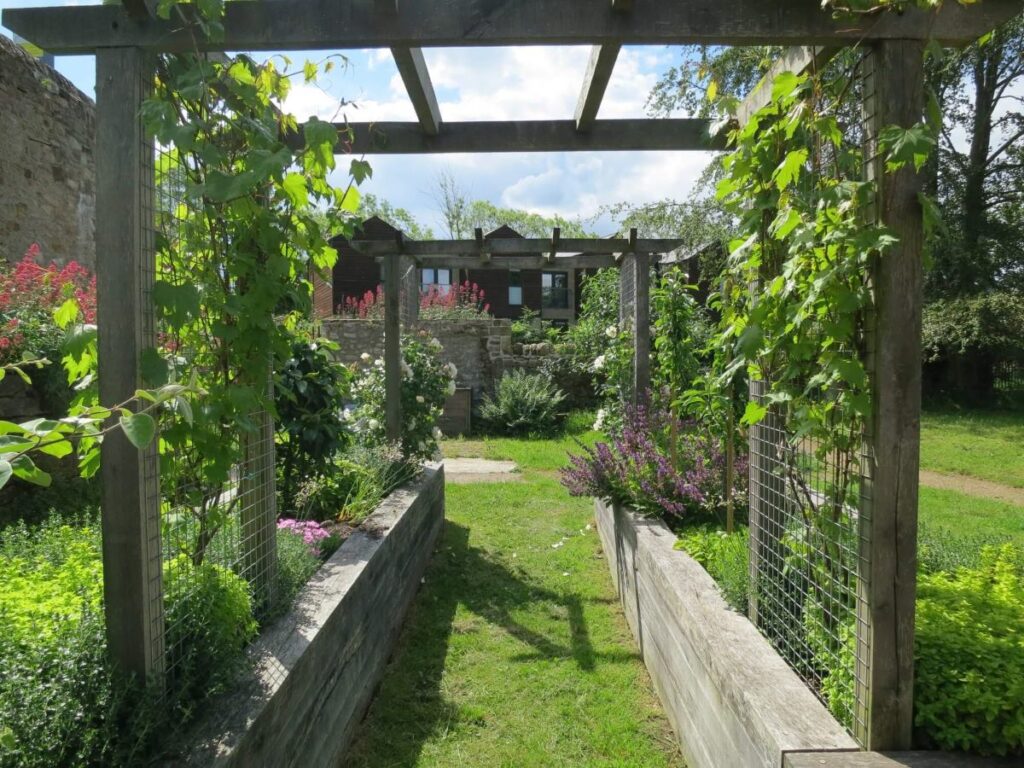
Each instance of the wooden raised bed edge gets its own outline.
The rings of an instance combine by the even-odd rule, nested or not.
[[[595,516],[603,548],[630,626],[690,768],[718,768],[726,766],[780,768],[787,753],[859,750],[858,745],[749,621],[727,605],[710,575],[686,553],[674,549],[676,537],[661,520],[644,517],[630,510],[595,499]]]
[[[212,703],[209,713],[188,738],[187,764],[210,766],[335,766],[343,756],[373,696],[442,527],[444,516],[444,467],[429,464],[420,477],[389,495],[357,531],[352,534],[304,587],[288,614],[264,631],[249,650],[252,668],[232,691]]]

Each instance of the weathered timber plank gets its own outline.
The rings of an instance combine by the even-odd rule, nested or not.
[[[437,136],[441,126],[441,114],[422,50],[418,48],[391,47],[394,60],[418,118],[421,129],[426,135]]]
[[[832,753],[814,752],[786,754],[782,768],[1010,768],[1020,765],[1020,760],[1016,758],[983,757],[964,753],[954,753],[930,751],[909,751],[884,753],[872,752]]]
[[[869,322],[867,365],[871,384],[872,418],[865,430],[866,454],[861,485],[859,525],[862,557],[858,558],[858,675],[856,733],[866,749],[908,750],[912,744],[917,514],[920,437],[923,214],[919,200],[921,179],[912,166],[887,174],[877,144],[878,131],[891,125],[909,127],[919,122],[924,100],[923,43],[908,41],[874,43],[868,57],[864,106],[868,137],[866,174],[878,184],[874,215],[877,221],[891,230],[899,241],[881,258],[874,260],[871,278],[875,308]]]
[[[589,132],[594,125],[621,47],[616,44],[607,44],[593,47],[575,113],[576,129],[580,132]]]
[[[402,361],[401,344],[401,287],[399,258],[396,254],[386,257],[383,264],[385,304],[384,332],[385,340],[384,360],[385,368],[385,422],[388,442],[400,442],[402,433],[401,384],[402,378],[401,365]]]
[[[774,81],[783,72],[791,72],[799,74],[812,71],[825,65],[837,52],[838,48],[830,46],[799,46],[786,49],[782,55],[770,68],[754,88],[738,106],[736,110],[736,120],[741,125],[746,124],[752,116],[771,101]]]
[[[194,18],[192,9],[180,5],[168,20],[132,17],[121,6],[83,6],[52,8],[5,9],[3,25],[52,53],[86,53],[102,47],[142,46],[167,51],[194,50],[289,50],[488,45],[519,45],[626,44],[801,45],[856,44],[868,39],[933,39],[953,45],[972,41],[1021,11],[1021,0],[992,0],[967,8],[958,3],[945,3],[938,13],[910,7],[902,15],[870,16],[853,20],[833,18],[816,0],[703,0],[646,2],[641,11],[626,13],[595,7],[593,0],[408,0],[394,17],[381,14],[374,3],[305,0],[301,2],[233,2],[226,5],[223,40],[216,43],[193,31],[186,20]]]
[[[251,649],[252,669],[234,690],[218,700],[201,723],[182,739],[190,749],[186,764],[221,767],[263,765],[293,767],[342,763],[355,730],[369,705],[443,525],[444,507],[444,467],[428,469],[420,480],[390,495],[367,521],[368,531],[359,531],[349,538],[304,588],[290,613],[265,631]]]
[[[138,114],[152,78],[152,57],[138,49],[103,50],[97,57],[96,247],[99,344],[99,395],[101,403],[112,404],[128,401],[144,384],[140,365],[144,349],[155,345],[154,308],[150,300],[155,272],[155,252],[151,221],[153,201],[152,144],[146,137]],[[104,600],[108,641],[112,657],[121,668],[142,680],[160,674],[163,667],[163,609],[161,584],[159,462],[156,441],[143,450],[136,449],[119,430],[103,439],[101,464]]]
[[[710,135],[711,121],[691,118],[653,119],[595,119],[586,132],[578,132],[576,120],[469,121],[443,123],[437,135],[426,134],[419,122],[390,122],[335,124],[339,134],[338,152],[354,154],[423,154],[582,151],[715,151],[726,149],[725,137]],[[299,150],[304,144],[302,131],[285,137],[286,143]]]
[[[727,606],[711,577],[687,554],[674,550],[675,537],[662,522],[596,501],[595,508],[598,532],[629,623],[688,762],[694,768],[741,765],[777,768],[787,752],[806,750],[855,750],[856,744],[750,622]]]

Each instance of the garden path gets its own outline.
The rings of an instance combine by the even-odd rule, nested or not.
[[[967,475],[953,474],[948,474],[922,469],[919,476],[921,484],[933,488],[958,491],[971,496],[975,496],[1017,505],[1024,507],[1024,488],[1018,488]]]
[[[514,461],[521,469],[520,482],[448,485],[446,526],[377,697],[366,718],[346,765],[355,768],[425,767],[506,768],[616,766],[620,768],[681,768],[683,761],[619,606],[592,522],[591,502],[569,497],[549,470],[563,464],[571,441],[496,441],[448,442],[444,453]]]

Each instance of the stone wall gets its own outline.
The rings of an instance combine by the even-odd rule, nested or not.
[[[536,370],[553,351],[548,344],[524,345],[512,344],[511,320],[489,318],[478,320],[419,320],[416,326],[441,341],[443,361],[454,363],[458,371],[456,382],[457,386],[472,389],[474,402],[486,392],[490,392],[505,371],[519,369]],[[340,318],[332,318],[322,321],[323,335],[339,344],[339,360],[346,364],[356,362],[364,352],[376,357],[383,355],[383,325],[381,321]]]
[[[94,227],[95,205],[94,153],[95,131],[95,107],[92,100],[49,66],[34,58],[5,36],[0,35],[0,162],[0,257],[10,262],[19,260],[33,242],[41,245],[43,259],[63,264],[74,259],[92,269],[95,262]]]

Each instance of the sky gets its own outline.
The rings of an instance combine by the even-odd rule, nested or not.
[[[370,156],[374,176],[360,188],[408,210],[439,234],[446,232],[437,212],[436,192],[438,175],[449,171],[469,197],[536,213],[591,220],[590,228],[601,236],[614,232],[616,224],[606,216],[597,217],[602,206],[625,201],[640,203],[687,196],[712,154],[703,152],[587,152],[559,153],[469,154],[428,156]],[[588,47],[511,47],[466,49],[428,49],[425,54],[443,120],[566,119],[573,116],[589,55]],[[415,115],[388,50],[346,52],[345,66],[338,66],[315,87],[296,82],[285,108],[301,120],[313,116],[359,121],[415,120]],[[598,118],[645,117],[644,103],[659,75],[678,59],[679,51],[663,47],[626,47],[621,52]],[[92,56],[56,57],[56,68],[91,98],[95,96],[95,76]],[[85,4],[76,0],[0,0],[0,8]],[[325,52],[292,52],[287,55],[298,70],[306,59],[322,61]],[[338,173],[335,183],[347,184],[347,173]],[[339,161],[339,168],[347,171],[347,163]]]

